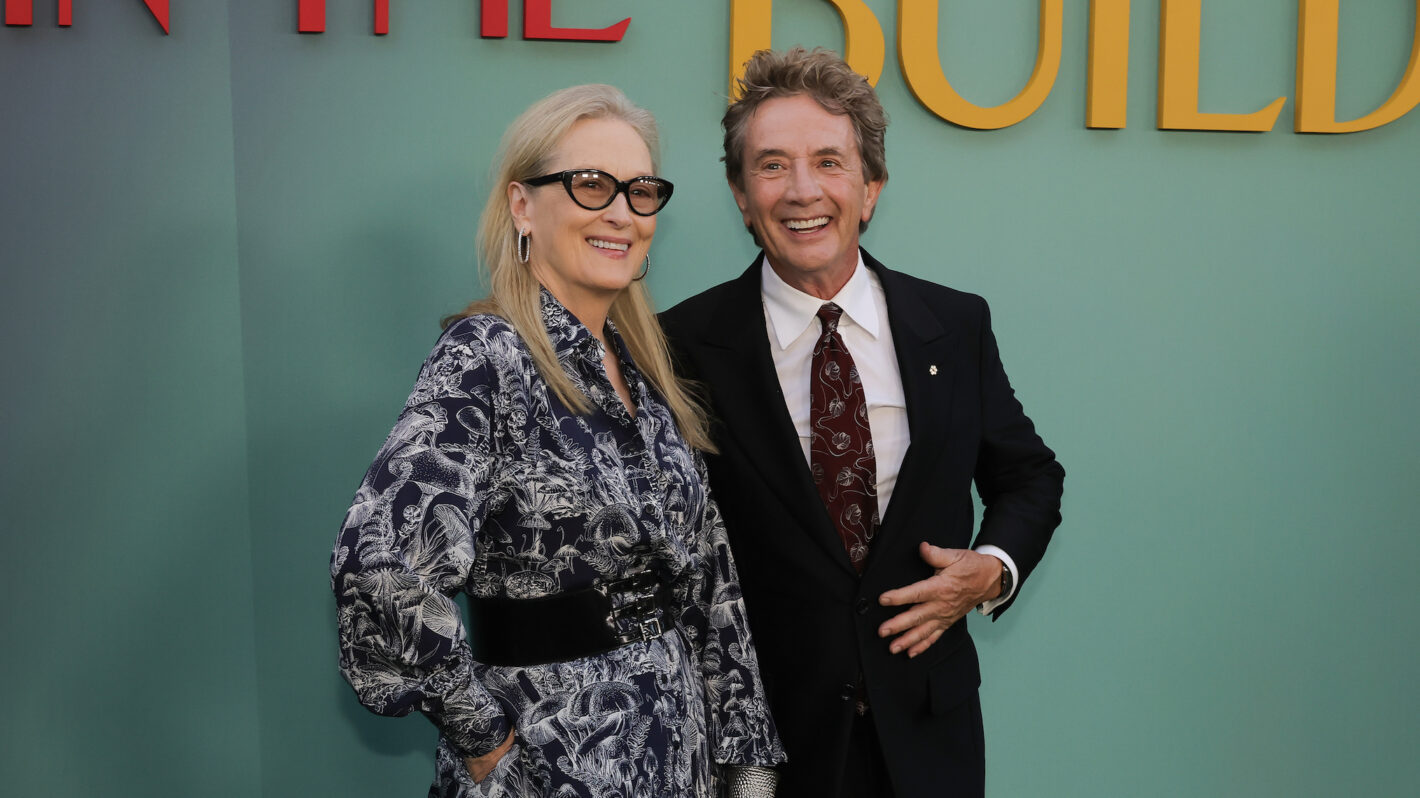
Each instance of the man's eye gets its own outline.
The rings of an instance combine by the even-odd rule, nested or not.
[[[836,160],[830,159],[825,159],[820,162],[820,166],[826,168],[837,168],[840,164]]]
[[[760,168],[765,171],[777,171],[782,169],[782,164],[776,163],[767,163]]]

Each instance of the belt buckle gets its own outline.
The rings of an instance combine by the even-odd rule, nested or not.
[[[661,611],[655,599],[657,584],[650,570],[640,570],[600,584],[595,588],[613,604],[605,620],[619,646],[649,640],[661,635],[664,631],[660,617]]]

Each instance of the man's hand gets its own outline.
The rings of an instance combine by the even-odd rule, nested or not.
[[[513,733],[510,729],[508,736],[502,744],[492,751],[479,757],[465,757],[466,767],[470,775],[475,782],[481,782],[489,775],[500,760],[511,748],[514,737]]]
[[[883,624],[878,630],[880,637],[898,636],[890,643],[890,650],[894,655],[906,650],[909,657],[916,657],[933,645],[945,630],[961,619],[978,604],[996,597],[1000,591],[1000,575],[1003,564],[1000,559],[970,550],[940,548],[923,541],[919,548],[922,559],[935,569],[935,574],[927,579],[881,594],[880,603],[885,606],[912,606]]]

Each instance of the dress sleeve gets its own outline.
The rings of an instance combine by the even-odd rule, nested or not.
[[[502,708],[475,677],[461,613],[453,598],[466,582],[475,557],[474,537],[487,511],[495,457],[492,432],[496,371],[480,341],[461,323],[446,333],[426,362],[404,410],[364,478],[336,541],[331,563],[332,586],[336,596],[341,672],[367,708],[381,715],[402,716],[419,709],[457,750],[469,757],[488,753],[504,740],[511,726]]]
[[[705,493],[696,542],[699,569],[681,622],[695,631],[693,637],[700,659],[706,691],[712,749],[715,761],[723,765],[766,766],[782,763],[786,758],[769,708],[754,649],[735,565],[719,509],[710,495],[708,477],[702,457],[695,455],[697,472]]]

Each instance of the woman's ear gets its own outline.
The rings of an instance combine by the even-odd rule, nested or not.
[[[508,183],[507,196],[511,215],[518,230],[521,231],[530,229],[530,219],[532,207],[532,196],[527,187],[517,181]]]

